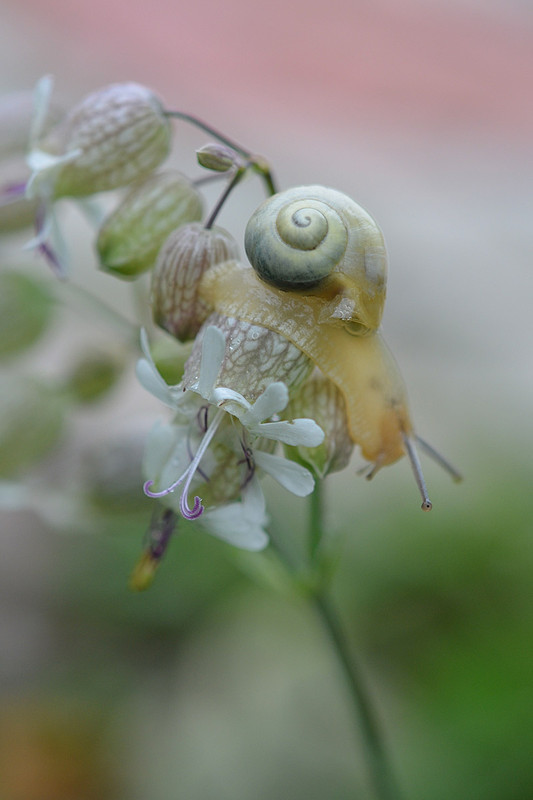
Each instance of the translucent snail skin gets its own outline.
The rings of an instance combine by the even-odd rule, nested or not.
[[[343,193],[320,186],[291,188],[266,200],[251,217],[245,232],[245,248],[253,269],[235,260],[216,265],[203,276],[200,292],[204,300],[217,312],[263,326],[284,336],[308,356],[327,378],[336,385],[344,397],[350,437],[371,464],[369,478],[380,468],[408,454],[422,497],[424,511],[431,508],[415,447],[415,440],[458,479],[458,474],[413,433],[404,383],[398,368],[379,330],[386,292],[387,258],[383,236],[377,224],[368,213]]]

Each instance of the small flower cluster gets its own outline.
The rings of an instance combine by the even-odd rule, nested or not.
[[[136,83],[114,84],[91,94],[58,121],[50,122],[51,79],[43,78],[38,85],[27,162],[32,174],[22,187],[35,213],[36,236],[30,244],[44,255],[61,278],[67,275],[65,251],[55,214],[57,200],[69,197],[85,204],[101,192],[120,190],[118,206],[98,224],[96,248],[101,270],[129,280],[151,270],[151,309],[154,323],[180,342],[193,342],[180,383],[168,386],[155,365],[145,330],[137,373],[140,384],[173,411],[170,422],[156,424],[148,437],[144,462],[145,493],[160,503],[137,574],[137,584],[144,587],[162,557],[179,515],[234,545],[254,551],[267,545],[265,502],[259,479],[264,472],[298,497],[312,493],[315,480],[346,467],[356,444],[371,463],[369,474],[407,454],[411,460],[426,510],[431,507],[416,453],[403,382],[378,329],[385,295],[386,257],[382,234],[373,219],[349,198],[333,190],[313,186],[277,193],[268,164],[190,115],[167,110],[152,92]],[[218,202],[205,219],[200,183],[170,170],[158,171],[172,147],[171,117],[193,123],[217,139],[196,151],[199,164],[227,182]],[[229,233],[213,224],[233,188],[249,173],[260,175],[271,198],[252,214],[246,230],[246,250],[251,264],[241,261],[237,244]]]

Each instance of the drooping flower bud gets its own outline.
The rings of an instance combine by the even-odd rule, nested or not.
[[[296,459],[312,469],[319,478],[323,478],[329,473],[344,469],[349,462],[354,446],[350,438],[346,414],[345,402],[341,393],[332,382],[316,369],[305,383],[293,393],[283,416],[288,419],[295,417],[309,417],[315,420],[325,433],[324,441],[317,447],[285,447],[289,459],[296,455]]]
[[[210,267],[238,257],[238,247],[232,236],[223,229],[215,227],[206,230],[200,223],[192,223],[180,227],[170,235],[160,250],[152,278],[152,294],[151,299],[154,321],[161,327],[182,341],[194,338],[211,311],[210,307],[198,296],[199,284],[203,275]]]
[[[102,269],[123,278],[132,278],[152,267],[163,243],[174,229],[183,224],[201,219],[203,207],[200,193],[186,177],[176,172],[167,172],[152,175],[134,184],[121,203],[102,225],[97,240],[97,247]]]
[[[196,152],[198,163],[204,168],[219,172],[225,172],[229,170],[238,163],[240,162],[240,158],[234,149],[221,143],[209,143],[198,149]]]
[[[152,171],[167,157],[170,148],[171,126],[160,101],[150,90],[136,83],[112,84],[89,95],[46,137],[36,142],[28,160],[34,174],[31,189],[32,194],[47,194],[52,197],[69,196],[83,196],[124,186]],[[47,184],[46,191],[38,191],[41,183]]]

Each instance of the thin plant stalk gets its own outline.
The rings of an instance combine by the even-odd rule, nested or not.
[[[273,195],[278,191],[269,165],[263,158],[255,156],[248,150],[221,133],[210,125],[199,119],[195,116],[184,112],[172,110],[166,110],[165,115],[169,118],[178,119],[189,123],[202,130],[212,136],[220,142],[231,148],[248,161],[255,172],[260,175],[264,182],[268,195]]]
[[[243,177],[246,171],[246,167],[240,167],[235,172],[233,176],[225,188],[205,224],[205,229],[211,229],[221,209],[231,192]]]
[[[379,724],[359,666],[355,659],[337,614],[325,593],[322,580],[313,584],[317,587],[313,595],[314,605],[332,645],[338,662],[344,674],[347,687],[351,697],[356,723],[366,750],[366,761],[374,789],[376,800],[400,800],[399,790],[394,779]],[[323,513],[324,507],[321,484],[318,480],[310,500],[310,509],[308,546],[311,564],[316,567],[316,560],[323,534]]]

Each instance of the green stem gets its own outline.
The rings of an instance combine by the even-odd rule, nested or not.
[[[264,182],[268,195],[273,195],[278,191],[270,168],[267,162],[262,158],[254,155],[248,150],[221,133],[210,125],[204,122],[193,115],[181,111],[165,110],[165,116],[181,120],[189,123],[209,134],[222,143],[231,148],[247,160],[253,168],[256,173],[260,175]]]
[[[312,584],[316,587],[313,597],[313,602],[332,645],[341,668],[344,674],[350,694],[358,728],[361,734],[366,750],[369,774],[372,780],[377,800],[400,800],[400,795],[392,774],[378,721],[359,666],[354,657],[338,617],[323,589],[323,581],[319,580]],[[310,508],[308,546],[311,565],[317,568],[317,557],[323,534],[323,502],[320,483],[318,480],[314,491],[310,498]]]
[[[240,181],[243,177],[246,171],[245,166],[237,169],[231,180],[228,183],[217,202],[205,224],[205,229],[211,229],[221,209],[230,193]]]
[[[119,330],[127,341],[138,346],[139,332],[139,326],[135,324],[102,300],[84,288],[71,282],[67,283],[56,282],[55,287],[55,293],[58,298],[70,304],[70,300],[77,301],[92,311],[96,311],[101,318],[106,320],[117,330]]]
[[[400,800],[400,794],[392,774],[379,725],[369,696],[363,681],[360,669],[352,654],[337,615],[324,595],[317,594],[314,599],[314,604],[332,644],[338,661],[343,671],[350,694],[358,725],[366,750],[368,768],[377,800]]]
[[[210,125],[204,122],[195,116],[184,112],[171,110],[165,110],[165,116],[181,120],[189,123],[202,130],[215,138],[219,141],[231,148],[244,157],[248,159],[251,155],[250,152],[221,133]]]
[[[313,492],[310,496],[310,508],[308,545],[309,557],[311,564],[315,565],[323,533],[323,508],[322,483],[318,479],[315,483],[315,487]]]

